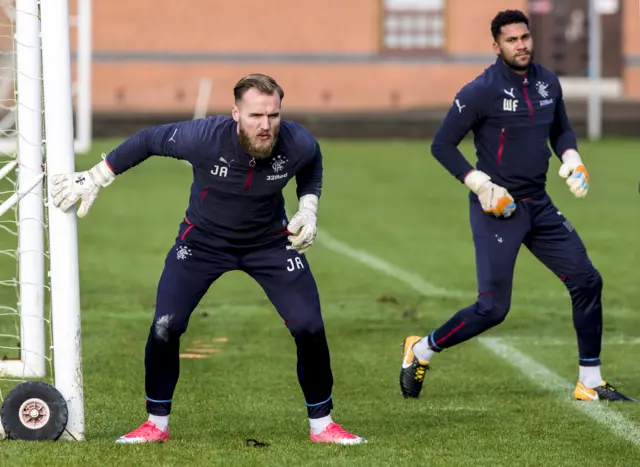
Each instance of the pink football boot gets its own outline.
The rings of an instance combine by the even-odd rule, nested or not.
[[[165,431],[158,429],[154,423],[150,421],[147,421],[139,427],[131,432],[117,439],[115,443],[137,443],[160,442],[168,441],[169,437],[169,428]]]
[[[331,422],[323,431],[316,435],[312,431],[310,434],[311,441],[315,443],[331,443],[345,445],[352,445],[366,443],[367,440],[352,434],[343,429],[341,425]]]

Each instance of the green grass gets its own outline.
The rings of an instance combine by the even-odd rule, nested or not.
[[[324,142],[325,184],[319,212],[319,228],[352,247],[368,252],[437,286],[466,293],[462,298],[425,296],[404,283],[327,248],[320,239],[308,255],[320,289],[334,372],[335,420],[371,442],[355,447],[319,446],[309,443],[306,411],[295,373],[295,349],[292,339],[258,285],[241,273],[229,273],[216,282],[194,315],[183,341],[183,351],[205,342],[221,350],[202,359],[183,359],[172,417],[170,444],[120,447],[113,440],[145,420],[143,377],[144,346],[153,313],[157,281],[186,207],[191,169],[174,159],[154,158],[125,174],[101,193],[88,217],[79,221],[83,352],[86,407],[86,443],[1,443],[0,465],[152,465],[435,465],[442,466],[583,465],[636,465],[640,450],[568,403],[569,393],[560,396],[532,384],[524,375],[474,339],[436,357],[422,399],[407,402],[399,394],[400,343],[407,334],[427,334],[458,309],[471,303],[476,291],[474,259],[468,220],[466,190],[429,156],[429,142]],[[640,375],[637,370],[640,330],[638,317],[639,207],[640,141],[609,140],[580,146],[592,179],[589,196],[575,200],[557,174],[559,163],[554,158],[549,174],[549,192],[557,205],[578,230],[605,282],[604,374],[632,396],[640,395]],[[563,378],[573,382],[577,376],[576,349],[570,305],[561,283],[523,248],[517,265],[512,309],[505,323],[485,335],[501,338]],[[78,157],[78,168],[87,168],[118,141],[95,141],[93,155]],[[609,407],[640,427],[640,409],[635,405]],[[269,448],[245,448],[247,437],[271,443]],[[288,210],[295,210],[294,183],[287,187]],[[472,159],[472,148],[465,142],[464,151]]]

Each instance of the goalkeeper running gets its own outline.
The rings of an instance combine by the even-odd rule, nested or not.
[[[556,75],[532,61],[533,46],[528,19],[521,11],[510,10],[498,13],[491,25],[497,61],[459,91],[432,143],[432,155],[454,176],[469,189],[471,226],[476,255],[478,297],[476,302],[454,314],[448,321],[425,337],[413,336],[405,338],[400,377],[401,393],[408,398],[418,398],[432,358],[438,353],[468,340],[501,323],[510,309],[514,268],[521,245],[525,245],[565,286],[570,294],[577,341],[579,375],[573,398],[585,401],[602,399],[612,401],[632,400],[604,381],[601,375],[602,295],[603,282],[598,270],[594,267],[576,230],[554,204],[546,192],[545,186],[551,153],[547,141],[561,162],[559,173],[575,196],[581,198],[588,194],[589,176],[577,148],[576,138],[567,117],[560,83]],[[457,147],[466,134],[473,129],[478,157],[477,169],[472,167]]]
[[[78,216],[85,217],[101,189],[110,185],[117,176],[155,154],[189,161],[193,167],[193,180],[188,208],[174,244],[168,253],[157,290],[156,309],[146,345],[145,362],[146,407],[149,417],[140,427],[117,439],[121,443],[138,443],[169,440],[169,418],[179,373],[180,338],[187,328],[189,317],[214,281],[227,271],[242,270],[258,282],[286,324],[297,346],[297,374],[307,407],[312,442],[358,444],[367,441],[346,431],[331,419],[333,377],[317,287],[305,255],[313,243],[316,233],[316,215],[322,184],[322,154],[318,143],[305,127],[281,119],[282,88],[267,75],[254,74],[242,78],[234,88],[235,103],[231,117],[218,116],[147,128],[126,140],[89,171],[54,176],[52,190],[55,205],[66,211],[79,201]],[[295,177],[300,208],[288,223],[282,190],[288,181]]]

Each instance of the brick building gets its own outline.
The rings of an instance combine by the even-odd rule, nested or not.
[[[241,76],[255,71],[273,75],[285,89],[285,110],[288,115],[303,121],[321,135],[430,136],[456,91],[494,61],[489,25],[498,10],[517,7],[530,15],[538,60],[561,75],[565,94],[571,103],[569,111],[580,132],[584,127],[586,97],[589,93],[587,0],[272,0],[267,3],[254,0],[93,0],[93,42],[92,93],[95,135],[130,133],[136,127],[192,116],[201,84],[211,79],[208,112],[228,112],[232,103],[231,88]],[[602,73],[601,93],[606,97],[604,130],[636,135],[640,120],[640,14],[637,0],[608,0],[618,5],[617,12],[603,17]],[[0,14],[0,52],[11,50],[11,23]],[[13,0],[2,0],[2,7],[10,6]],[[73,15],[77,0],[70,0]],[[71,45],[75,51],[75,33]]]
[[[189,0],[182,2],[172,0],[94,1],[94,69],[93,97],[96,111],[192,112],[201,78],[211,78],[213,82],[210,104],[213,109],[226,110],[231,103],[231,87],[240,76],[257,71],[272,74],[285,88],[287,110],[330,113],[422,108],[447,105],[457,89],[493,61],[489,23],[498,10],[518,7],[531,15],[539,60],[562,74],[568,96],[585,95],[584,84],[587,68],[587,0],[320,0],[308,1],[272,0],[266,3],[252,0]],[[613,98],[640,99],[640,20],[637,0],[620,0],[619,12],[603,18],[603,55],[604,93]]]

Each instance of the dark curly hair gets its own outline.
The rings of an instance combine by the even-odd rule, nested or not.
[[[491,23],[491,33],[493,37],[496,41],[501,32],[501,28],[506,25],[524,23],[529,27],[529,19],[522,11],[518,10],[506,10],[504,11],[500,11],[494,18]]]

